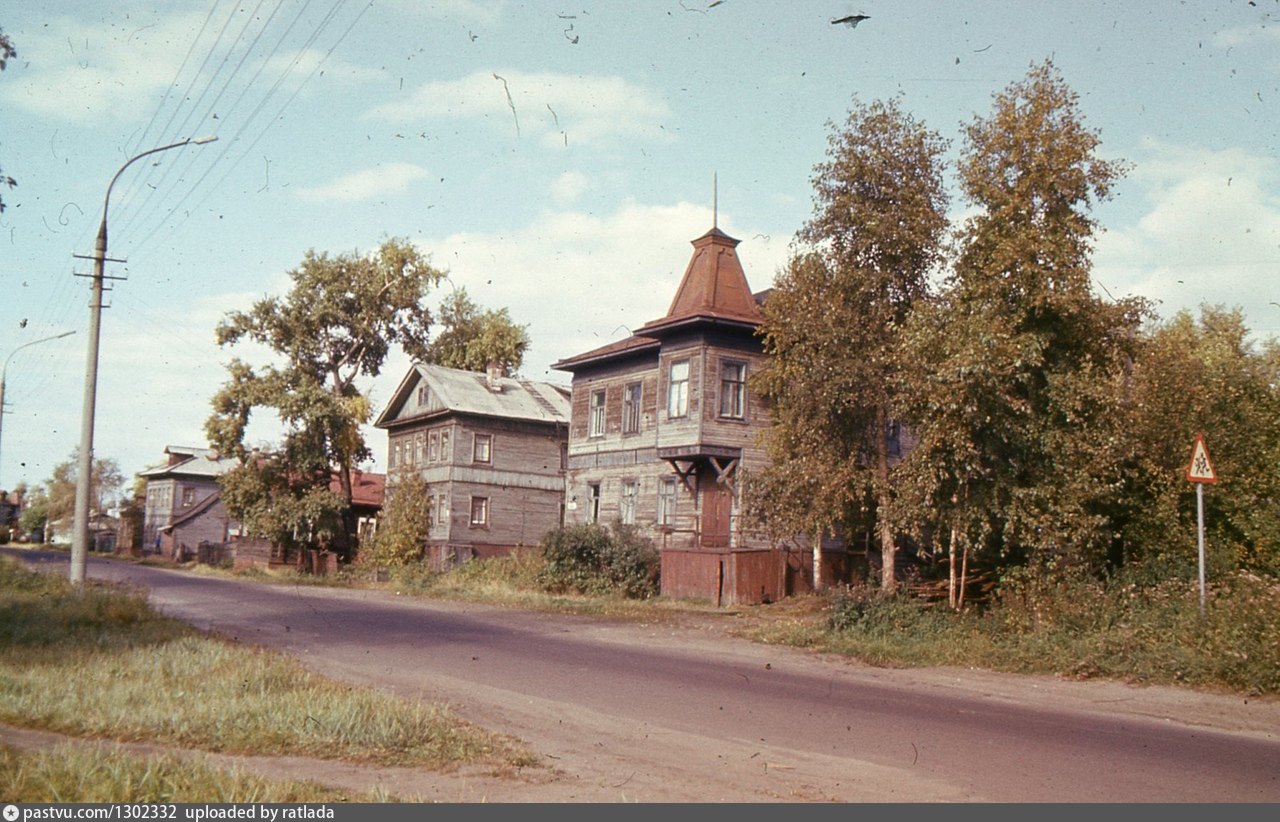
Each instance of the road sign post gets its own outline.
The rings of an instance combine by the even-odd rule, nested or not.
[[[1217,482],[1217,477],[1212,465],[1202,434],[1197,433],[1190,461],[1186,473],[1186,479],[1196,484],[1197,498],[1198,548],[1198,571],[1200,598],[1199,604],[1201,617],[1205,616],[1206,608],[1205,542],[1204,525],[1204,485]]]

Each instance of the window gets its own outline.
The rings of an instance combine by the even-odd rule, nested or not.
[[[684,417],[688,414],[689,386],[689,364],[687,360],[671,363],[669,372],[668,389],[668,418]]]
[[[482,463],[491,463],[491,457],[492,435],[478,433],[474,435],[473,452],[473,462]]]
[[[444,493],[437,497],[437,507],[436,523],[447,526],[449,523],[448,518],[447,497]]]
[[[414,462],[421,465],[425,458],[424,450],[424,435],[420,432],[415,435],[414,442]]]
[[[628,480],[622,483],[620,499],[619,518],[622,523],[630,525],[635,523],[636,502],[638,493],[637,482]]]
[[[389,467],[394,469],[402,463],[402,444],[398,441],[393,444],[392,450],[389,456]]]
[[[743,362],[723,361],[721,367],[720,408],[719,412],[721,417],[743,419],[745,414],[746,386],[747,365]]]
[[[623,408],[622,433],[627,434],[636,433],[640,430],[642,383],[636,382],[625,385],[623,393]]]
[[[428,386],[424,385],[419,385],[417,389],[417,403],[419,406],[423,406],[427,405],[429,396]]]
[[[439,433],[432,431],[429,436],[429,453],[428,458],[430,462],[434,462],[438,461],[439,455]]]
[[[605,434],[605,408],[606,392],[603,388],[591,392],[589,404],[589,429],[588,436],[593,437],[599,437]]]
[[[658,492],[657,524],[660,526],[673,527],[676,521],[677,483],[676,479],[668,477],[660,480]]]
[[[471,504],[470,524],[474,527],[484,527],[488,525],[489,519],[489,499],[486,497],[471,497]]]
[[[599,518],[601,487],[598,483],[588,484],[588,495],[587,522],[592,523],[598,522]]]
[[[184,507],[193,505],[195,501],[195,488],[184,488],[182,492],[182,501],[181,503]]]
[[[442,461],[449,461],[450,457],[449,443],[450,439],[450,433],[447,429],[440,432],[440,457]]]
[[[426,511],[425,511],[428,529],[429,528],[433,527],[435,523],[435,495],[428,495],[426,499]]]

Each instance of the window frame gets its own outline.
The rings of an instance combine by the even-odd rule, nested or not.
[[[720,393],[718,407],[719,417],[723,419],[745,420],[747,411],[747,385],[748,365],[747,361],[727,358],[720,361]],[[737,379],[730,379],[727,373],[731,368],[738,371]],[[730,407],[726,409],[726,401],[729,401]]]
[[[678,480],[674,477],[660,477],[658,485],[658,492],[657,509],[655,517],[656,524],[660,527],[675,528],[678,499]]]
[[[602,483],[596,483],[588,483],[587,490],[588,503],[587,518],[587,523],[599,523],[600,505],[602,490]]]
[[[493,434],[475,432],[473,436],[472,463],[492,464]],[[483,442],[483,457],[481,456],[481,445]]]
[[[486,496],[471,496],[470,501],[469,526],[472,528],[488,528],[490,524],[491,513],[490,506],[490,498]],[[481,515],[477,519],[477,511]]]
[[[643,381],[628,382],[623,386],[622,403],[622,435],[640,433],[642,416]]]
[[[604,387],[591,390],[589,395],[588,412],[588,438],[604,437],[606,428],[607,391]]]
[[[691,364],[690,358],[683,358],[669,363],[667,371],[667,419],[682,419],[689,417],[689,391]],[[683,366],[683,375],[680,379],[676,379],[676,369]]]
[[[636,521],[636,512],[639,493],[639,481],[632,479],[622,480],[619,496],[619,520],[622,524],[634,525]]]

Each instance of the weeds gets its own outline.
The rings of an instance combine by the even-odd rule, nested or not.
[[[396,801],[380,794],[353,794],[308,782],[267,780],[238,768],[223,768],[170,755],[139,756],[94,745],[67,743],[45,751],[27,753],[0,746],[0,794],[10,801],[33,803],[89,802],[98,803],[171,803],[182,802],[247,803],[324,803],[351,802],[367,803]]]
[[[29,572],[6,560],[0,563],[0,721],[74,735],[129,741],[147,740],[207,750],[249,754],[291,754],[443,768],[462,763],[481,763],[504,767],[534,765],[531,756],[515,741],[476,729],[441,709],[335,683],[307,670],[291,658],[213,639],[154,613],[139,596],[91,584],[78,593],[63,578]]]

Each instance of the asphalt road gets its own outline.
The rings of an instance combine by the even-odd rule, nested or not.
[[[884,670],[805,652],[750,643],[707,629],[627,625],[464,604],[416,600],[388,593],[252,583],[90,558],[89,577],[143,585],[162,611],[241,641],[284,649],[325,674],[419,698],[448,701],[457,712],[478,724],[523,738],[554,767],[509,800],[751,801],[755,800],[1125,802],[1280,802],[1280,702],[1184,691],[950,670]],[[27,560],[66,564],[65,556],[25,553]]]

